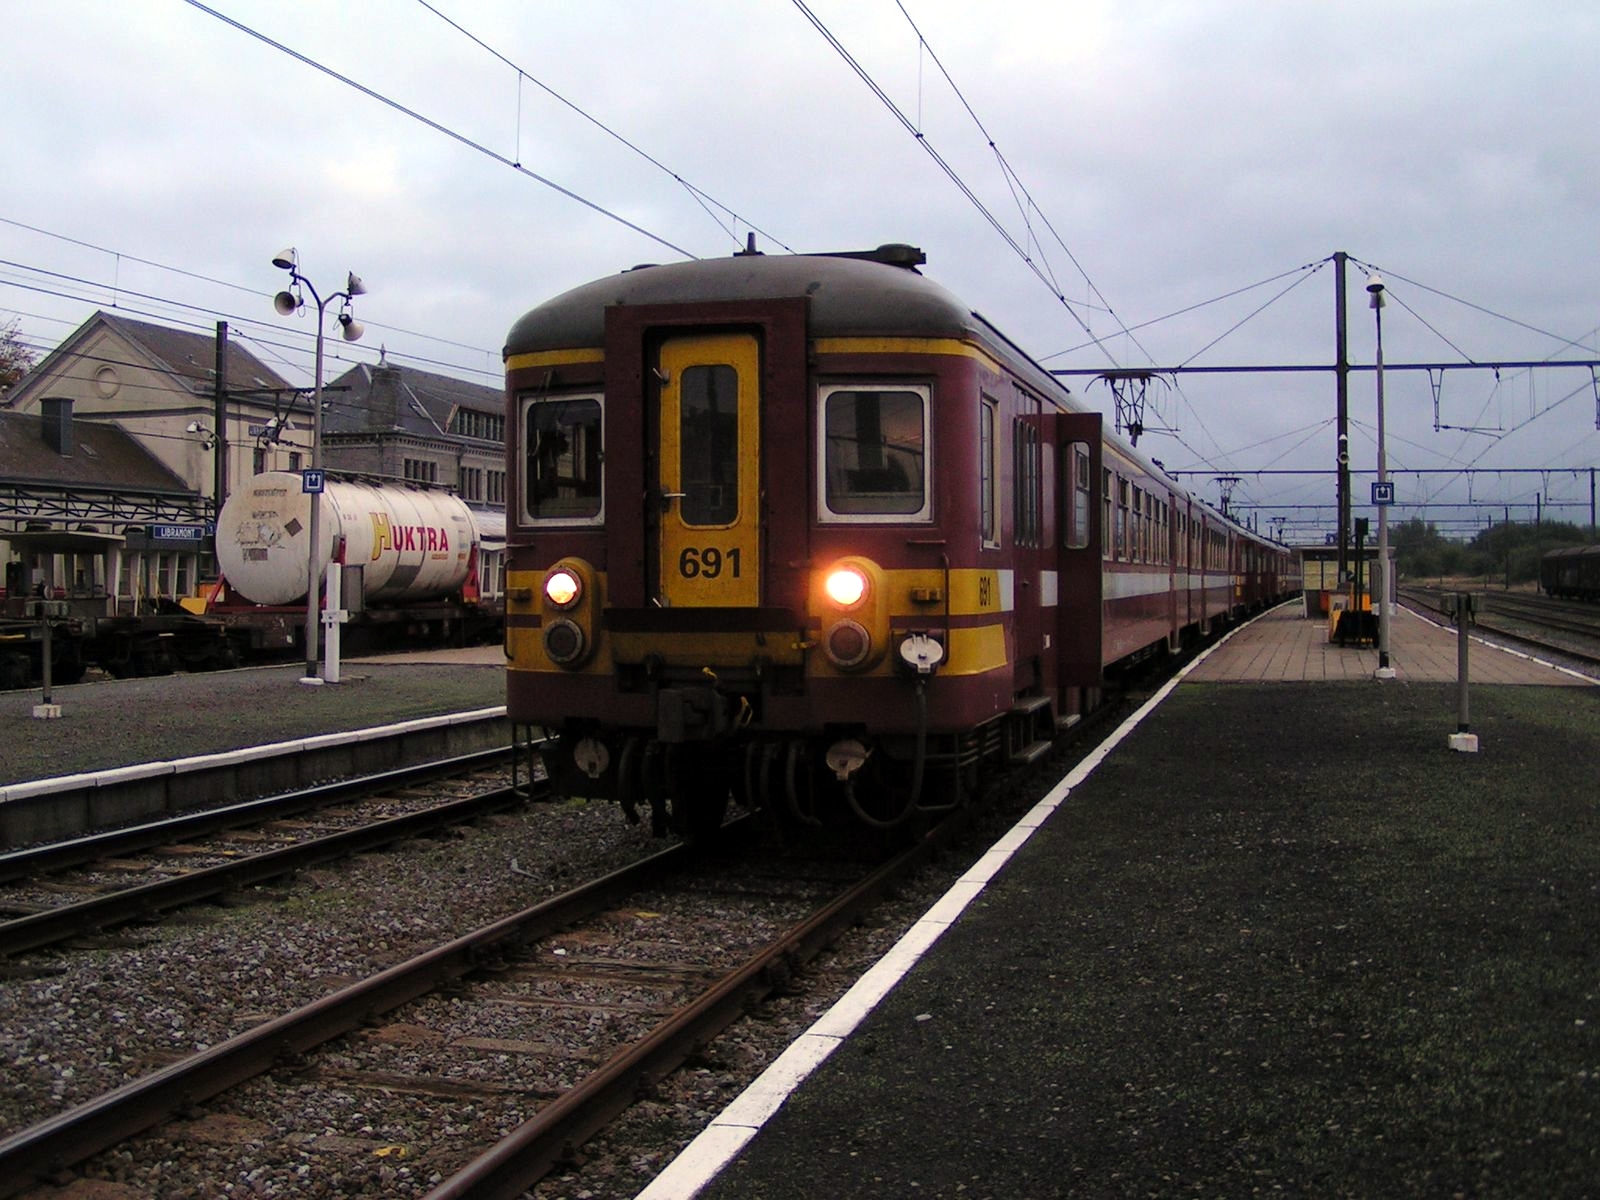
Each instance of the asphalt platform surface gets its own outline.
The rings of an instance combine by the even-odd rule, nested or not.
[[[317,687],[299,684],[305,664],[207,673],[81,683],[52,689],[51,700],[63,710],[60,719],[38,719],[31,714],[43,697],[39,689],[0,692],[0,785],[222,751],[505,705],[505,668],[499,646],[343,662],[340,683]]]
[[[1450,684],[1366,683],[1182,684],[1081,783],[934,945],[699,1195],[715,1200],[839,1197],[1438,1197],[1590,1197],[1600,1189],[1600,688],[1474,687],[1472,699],[1479,754],[1452,753],[1457,694]],[[647,1195],[693,1195],[670,1186]]]

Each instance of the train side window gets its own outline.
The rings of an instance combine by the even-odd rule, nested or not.
[[[1116,540],[1116,557],[1120,560],[1129,560],[1133,557],[1129,531],[1130,486],[1129,482],[1119,477],[1117,483]]]
[[[999,546],[999,532],[997,526],[997,461],[996,457],[997,401],[985,396],[980,406],[979,455],[980,482],[981,538],[983,546],[993,548]]]
[[[927,434],[928,390],[921,388],[876,388],[852,386],[829,389],[822,397],[823,450],[822,475],[823,519],[927,520],[930,514],[927,480]]]
[[[1101,492],[1102,514],[1102,556],[1106,559],[1113,559],[1115,552],[1112,515],[1113,511],[1113,476],[1110,468],[1102,468],[1102,487]]]
[[[1068,499],[1064,545],[1069,549],[1081,550],[1089,547],[1091,534],[1090,525],[1092,507],[1092,483],[1089,446],[1082,442],[1072,442],[1065,448],[1066,468],[1063,473],[1067,483]]]
[[[598,521],[602,512],[602,406],[598,397],[522,400],[522,434],[524,518],[531,520]]]
[[[1040,517],[1039,490],[1041,471],[1039,459],[1040,442],[1038,428],[1022,417],[1013,422],[1013,440],[1014,544],[1024,547],[1036,547],[1039,543]]]

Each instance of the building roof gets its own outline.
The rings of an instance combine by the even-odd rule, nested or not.
[[[344,394],[331,397],[324,418],[325,433],[354,433],[393,430],[428,437],[449,436],[455,413],[466,410],[499,415],[504,413],[504,392],[500,389],[381,360],[378,364],[357,364],[326,386],[345,389]]]
[[[215,332],[178,329],[101,311],[95,313],[30,371],[6,396],[6,408],[20,409],[33,392],[48,388],[58,373],[58,367],[76,353],[98,330],[107,329],[126,340],[149,359],[149,365],[167,375],[175,385],[196,396],[214,396],[216,341]],[[228,389],[234,392],[291,388],[295,387],[230,336],[228,344],[226,367]]]
[[[107,490],[125,493],[192,495],[193,490],[116,424],[81,420],[72,421],[69,456],[59,453],[46,442],[44,420],[39,413],[0,413],[0,478],[9,486]]]

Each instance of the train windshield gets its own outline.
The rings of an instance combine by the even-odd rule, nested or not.
[[[527,519],[594,519],[601,514],[602,410],[598,397],[527,401],[524,408],[523,446],[525,453],[523,497]]]
[[[920,389],[884,389],[842,388],[830,392],[823,398],[825,439],[824,490],[827,511],[842,516],[877,516],[918,517],[927,511],[926,460],[926,394]]]

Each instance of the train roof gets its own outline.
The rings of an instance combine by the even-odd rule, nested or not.
[[[987,341],[987,326],[945,289],[914,269],[924,259],[920,251],[908,246],[892,245],[857,254],[770,255],[744,252],[727,258],[642,266],[574,288],[534,308],[513,325],[505,349],[506,355],[594,346],[604,341],[604,310],[614,305],[642,305],[809,297],[810,336],[903,336],[976,338]]]
[[[1600,555],[1600,545],[1583,545],[1557,548],[1546,552],[1543,557],[1547,559],[1585,556],[1594,555]]]
[[[979,344],[1055,402],[1069,409],[1081,408],[1069,389],[988,321],[916,269],[927,260],[920,249],[896,242],[870,251],[771,256],[749,250],[726,258],[641,266],[573,288],[533,308],[511,327],[503,357],[603,346],[606,308],[617,305],[648,305],[809,298],[808,333],[810,337],[892,337],[953,338]],[[1143,454],[1108,432],[1107,438],[1125,457],[1158,471]],[[1175,480],[1172,486],[1227,520]]]

